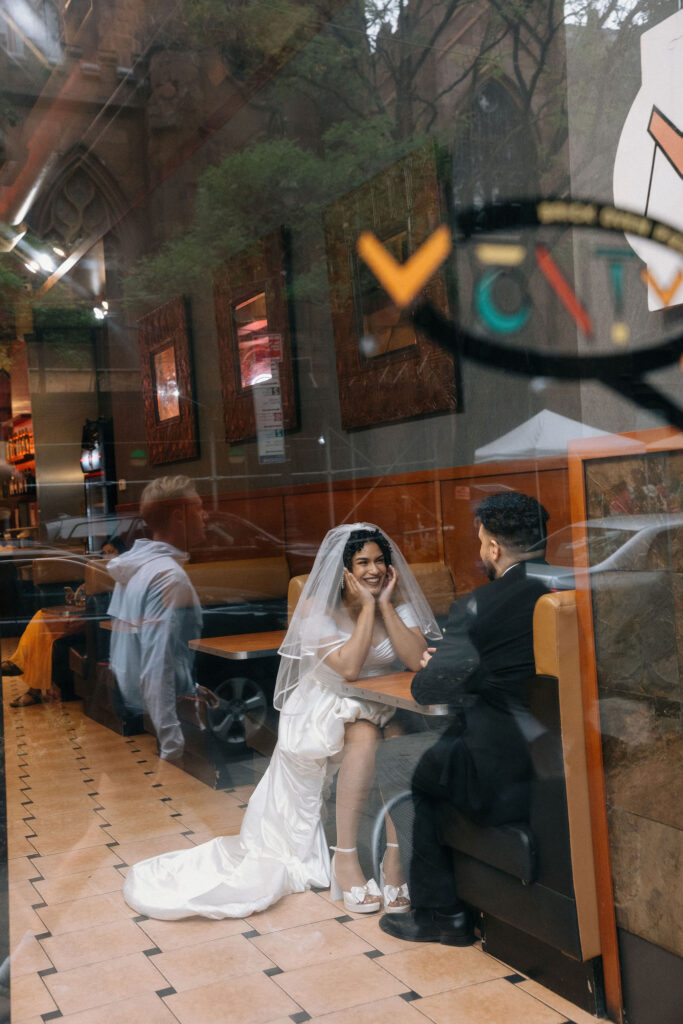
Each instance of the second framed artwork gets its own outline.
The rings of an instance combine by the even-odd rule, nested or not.
[[[221,373],[223,406],[226,440],[232,444],[259,435],[260,446],[266,433],[272,435],[272,455],[259,453],[260,461],[282,461],[276,450],[284,430],[295,427],[297,420],[288,312],[286,296],[284,245],[282,233],[278,231],[261,239],[248,250],[228,259],[214,277],[214,298]],[[263,384],[270,385],[264,398]]]
[[[457,371],[454,357],[420,336],[411,322],[409,312],[397,308],[355,251],[360,232],[370,229],[396,261],[403,264],[443,221],[434,146],[427,145],[397,162],[330,207],[325,218],[325,234],[342,424],[343,429],[354,429],[431,413],[459,409]],[[430,280],[424,291],[434,306],[445,313],[449,312],[445,275],[442,270]]]
[[[150,464],[157,465],[194,458],[199,455],[193,375],[189,327],[189,306],[183,298],[178,297],[141,318],[138,323],[146,430]]]

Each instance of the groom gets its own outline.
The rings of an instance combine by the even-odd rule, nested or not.
[[[529,774],[529,751],[521,728],[526,712],[526,680],[535,673],[532,626],[534,606],[547,587],[526,572],[530,562],[544,560],[548,513],[534,498],[508,490],[486,498],[478,509],[480,557],[491,582],[456,601],[451,608],[443,642],[423,655],[422,668],[414,677],[411,693],[420,704],[443,703],[459,706],[458,717],[440,734],[431,731],[397,737],[383,744],[377,752],[377,773],[384,801],[409,789],[412,798],[398,803],[391,813],[398,834],[402,860],[407,872],[412,909],[406,914],[384,914],[379,923],[384,932],[409,941],[436,941],[452,945],[469,945],[474,939],[471,920],[456,891],[450,851],[439,842],[437,822],[439,804],[446,799],[464,814],[481,823],[493,825],[527,816],[526,785]]]

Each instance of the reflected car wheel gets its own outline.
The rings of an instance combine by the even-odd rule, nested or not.
[[[216,687],[214,692],[220,700],[219,708],[209,710],[209,719],[213,733],[222,742],[228,745],[230,750],[235,751],[249,745],[251,739],[265,726],[269,703],[261,686],[249,677],[236,677],[225,680]]]

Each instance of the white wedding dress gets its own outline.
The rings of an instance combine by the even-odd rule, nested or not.
[[[330,883],[330,858],[320,813],[331,759],[343,749],[345,725],[361,718],[383,727],[396,709],[388,706],[335,694],[325,682],[340,678],[322,662],[285,699],[280,715],[277,745],[268,768],[249,801],[239,835],[217,838],[196,848],[177,851],[140,862],[129,870],[122,893],[131,908],[149,917],[170,920],[196,915],[212,918],[241,918],[267,908],[285,895],[314,887],[327,888]],[[363,667],[362,677],[387,673],[399,668],[389,637],[370,649]],[[403,604],[395,609],[409,628],[416,624],[410,606]],[[338,621],[331,627],[347,638],[353,629],[340,630]]]

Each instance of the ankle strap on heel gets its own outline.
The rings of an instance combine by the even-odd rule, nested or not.
[[[336,846],[329,846],[330,850],[337,852],[348,853],[357,851],[357,847],[349,848],[343,848]]]

